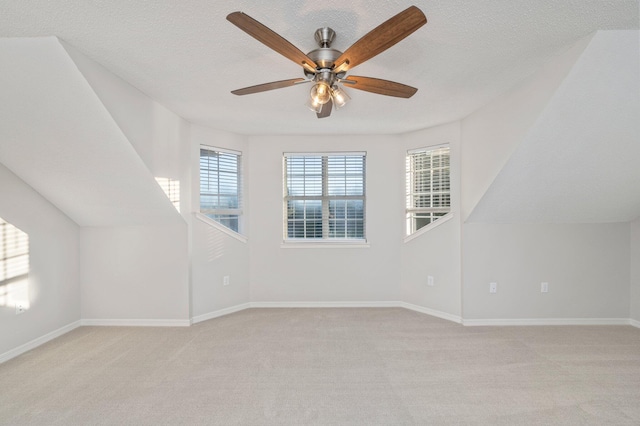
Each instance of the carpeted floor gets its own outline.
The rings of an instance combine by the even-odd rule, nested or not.
[[[184,328],[81,327],[34,350],[0,365],[0,425],[198,425],[428,425],[451,424],[523,425],[640,425],[640,330],[627,326],[466,327],[401,308],[362,309],[251,309]]]

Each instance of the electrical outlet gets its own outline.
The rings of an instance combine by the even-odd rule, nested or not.
[[[542,282],[541,285],[541,292],[543,293],[547,293],[548,291],[548,282]]]
[[[228,286],[230,283],[230,276],[224,276],[223,279],[223,284],[224,286]]]
[[[427,278],[427,285],[430,286],[434,286],[434,277],[430,275]]]
[[[15,305],[16,311],[16,315],[22,314],[24,313],[26,309],[24,304],[18,303]]]
[[[491,282],[489,286],[489,292],[492,293],[497,293],[497,283],[495,282]]]

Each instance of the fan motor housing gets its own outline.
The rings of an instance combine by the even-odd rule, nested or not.
[[[333,48],[321,48],[311,51],[306,55],[311,59],[317,64],[319,69],[328,68],[332,68],[335,60],[343,53]]]
[[[335,31],[327,26],[316,30],[314,37],[320,47],[317,49],[311,51],[306,55],[318,65],[318,71],[323,70],[328,70],[332,69],[336,59],[342,55],[342,52],[330,47],[331,44],[335,38]],[[315,74],[305,70],[305,74],[308,78],[312,78]]]

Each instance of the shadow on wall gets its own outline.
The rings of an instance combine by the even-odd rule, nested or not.
[[[206,246],[207,258],[208,262],[212,262],[224,256],[225,252],[224,234],[212,226],[208,226],[207,229],[206,242]]]

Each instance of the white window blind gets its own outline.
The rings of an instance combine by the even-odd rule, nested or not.
[[[408,236],[425,226],[435,221],[450,212],[451,204],[450,179],[450,151],[447,145],[434,148],[427,148],[409,151],[406,157],[406,232]]]
[[[241,206],[241,153],[234,152],[203,146],[200,150],[200,212],[215,221],[238,233],[240,225],[240,218],[242,214]]]
[[[294,240],[365,239],[365,171],[366,155],[361,153],[312,154],[286,153],[284,157],[284,183],[285,239]]]

